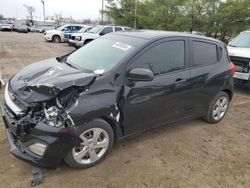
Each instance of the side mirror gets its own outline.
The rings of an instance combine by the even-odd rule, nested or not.
[[[130,70],[127,77],[129,80],[140,81],[149,81],[153,80],[153,72],[151,70],[143,68],[135,68],[131,70]]]

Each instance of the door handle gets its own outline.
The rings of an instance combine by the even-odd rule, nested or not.
[[[186,79],[181,78],[177,78],[175,82],[175,85],[178,86],[182,85],[186,80]]]

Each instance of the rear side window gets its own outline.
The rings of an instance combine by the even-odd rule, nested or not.
[[[115,31],[121,31],[124,30],[120,27],[115,27]]]
[[[132,29],[127,27],[126,27],[122,28],[125,30],[123,31],[130,31]]]
[[[192,42],[193,46],[194,62],[194,66],[198,66],[209,65],[216,63],[218,61],[217,46],[217,45],[209,43],[197,41],[194,41]]]

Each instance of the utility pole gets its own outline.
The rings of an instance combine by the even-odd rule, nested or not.
[[[138,28],[137,27],[137,0],[135,0],[135,13],[134,17],[135,15],[134,24],[134,29]]]
[[[104,22],[104,14],[103,16],[104,12],[103,13],[104,9],[104,0],[102,0],[102,23],[101,24],[105,23]]]
[[[44,27],[45,25],[45,1],[43,0],[41,0],[41,2],[43,5],[43,11],[44,23]]]

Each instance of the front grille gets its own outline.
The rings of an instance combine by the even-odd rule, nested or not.
[[[75,38],[75,36],[70,36],[70,39],[74,40]]]
[[[230,56],[230,60],[236,65],[236,71],[239,72],[245,73],[249,73],[250,63],[250,58],[246,58],[240,57]]]
[[[69,38],[69,35],[64,35],[64,38]]]

